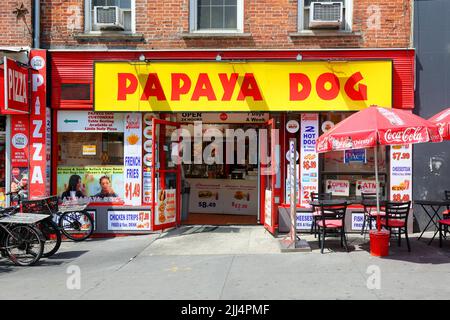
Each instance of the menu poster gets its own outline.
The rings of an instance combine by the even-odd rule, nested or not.
[[[333,196],[349,196],[349,194],[350,184],[348,180],[327,180],[325,181],[326,191],[327,193],[331,192]]]
[[[286,173],[287,179],[286,177],[285,196],[285,203],[290,203],[291,193],[291,188],[290,169],[290,165],[286,165]],[[300,173],[299,169],[300,169],[299,165],[297,163],[296,172],[296,177],[297,189],[296,187],[297,193],[297,203],[300,203],[300,191],[301,193],[300,186],[300,182],[299,177]]]
[[[265,225],[269,226],[270,228],[272,225],[272,191],[270,190],[265,190],[265,211],[264,209],[265,215]]]
[[[412,145],[398,145],[396,146],[391,146],[390,151],[390,200],[395,201],[407,201],[411,200],[412,190]]]
[[[175,222],[176,218],[176,189],[168,189],[164,190],[159,190],[155,215],[155,224],[160,225]]]
[[[108,218],[108,230],[113,231],[146,231],[151,230],[150,216],[150,211],[133,211],[113,210],[109,210],[107,220]]]
[[[125,164],[124,172],[125,194],[124,201],[125,205],[140,206],[142,201],[141,183],[142,179],[142,165],[141,161],[142,157],[142,118],[140,114],[134,113],[125,114],[124,147],[124,166]]]
[[[59,111],[57,117],[57,131],[60,132],[124,132],[124,115],[121,113],[104,112],[82,111]]]
[[[152,135],[153,131],[152,126],[152,119],[156,117],[156,114],[152,113],[145,113],[143,116],[143,127],[142,129],[143,133],[143,137],[142,151],[143,155],[142,160],[143,160],[142,167],[143,171],[142,190],[142,205],[150,205],[152,202],[152,149]]]
[[[191,184],[191,191],[189,199],[189,208],[190,212],[197,213],[223,213],[224,209],[224,199],[220,196],[225,194],[221,194],[221,183],[217,181],[211,180],[211,182],[206,181],[202,181],[196,182]]]
[[[11,167],[28,167],[29,143],[28,144],[29,128],[29,119],[28,115],[12,115],[11,118]]]
[[[297,211],[296,214],[296,229],[299,230],[310,230],[312,225],[313,217],[312,212],[305,212]]]
[[[371,226],[369,221],[366,221],[365,226],[364,223],[365,216],[364,213],[353,212],[351,215],[351,230],[354,231],[361,231],[363,227],[363,224],[365,230],[376,228],[376,221],[372,221]]]
[[[301,151],[300,166],[301,173],[300,175],[301,181],[300,206],[309,206],[311,192],[318,192],[319,186],[319,178],[318,180],[319,172],[319,158],[316,152],[316,141],[319,135],[319,115],[315,113],[301,114],[301,127],[300,136],[301,144],[300,153]]]
[[[257,203],[258,193],[256,184],[243,183],[239,183],[239,179],[235,182],[226,183],[226,182],[222,184],[224,199],[222,199],[223,209],[223,213],[228,214],[230,213],[235,214],[250,215],[254,215],[257,210]]]

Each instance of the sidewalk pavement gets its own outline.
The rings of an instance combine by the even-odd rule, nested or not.
[[[430,247],[426,241],[432,236],[431,232],[418,242],[416,236],[411,238],[412,253],[408,253],[405,242],[398,248],[396,241],[392,241],[389,257],[370,257],[368,239],[355,234],[349,235],[350,253],[342,249],[338,238],[327,240],[325,253],[321,255],[315,238],[310,235],[301,235],[303,239],[308,240],[313,250],[309,253],[279,253],[278,241],[260,226],[185,226],[162,234],[85,241],[80,243],[64,242],[60,251],[52,258],[43,260],[38,266],[26,268],[15,267],[5,260],[0,260],[0,299],[199,299],[430,299],[446,299],[450,293],[450,240],[445,243],[441,250],[436,239]],[[80,270],[80,289],[69,289],[73,283],[74,270]]]

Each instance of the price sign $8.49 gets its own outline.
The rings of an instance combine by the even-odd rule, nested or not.
[[[198,206],[202,208],[215,207],[216,207],[216,203],[214,202],[208,202],[202,201],[204,202],[198,202]]]

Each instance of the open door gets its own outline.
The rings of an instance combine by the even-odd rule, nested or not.
[[[275,128],[274,119],[270,119],[262,128],[266,130],[260,130],[259,139],[259,150],[260,172],[260,220],[268,231],[273,234],[275,234],[276,219],[276,211],[274,199],[275,197],[276,169],[277,167],[275,153],[276,133]]]
[[[152,121],[153,126],[152,137],[153,142],[152,147],[152,182],[152,213],[153,217],[152,222],[152,230],[159,230],[174,227],[180,225],[181,215],[181,203],[180,199],[181,193],[181,164],[174,161],[173,154],[178,156],[180,139],[179,133],[177,129],[180,127],[179,123],[154,118]]]

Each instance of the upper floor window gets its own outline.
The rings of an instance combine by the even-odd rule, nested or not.
[[[86,19],[85,32],[102,32],[107,31],[126,32],[128,33],[135,32],[135,17],[134,0],[87,0],[85,3],[85,13]]]
[[[345,31],[351,31],[352,29],[353,0],[298,0],[298,31],[304,31],[306,30],[317,31],[323,30],[328,31],[336,30]]]
[[[243,0],[190,0],[190,30],[193,32],[227,32],[243,32]]]

